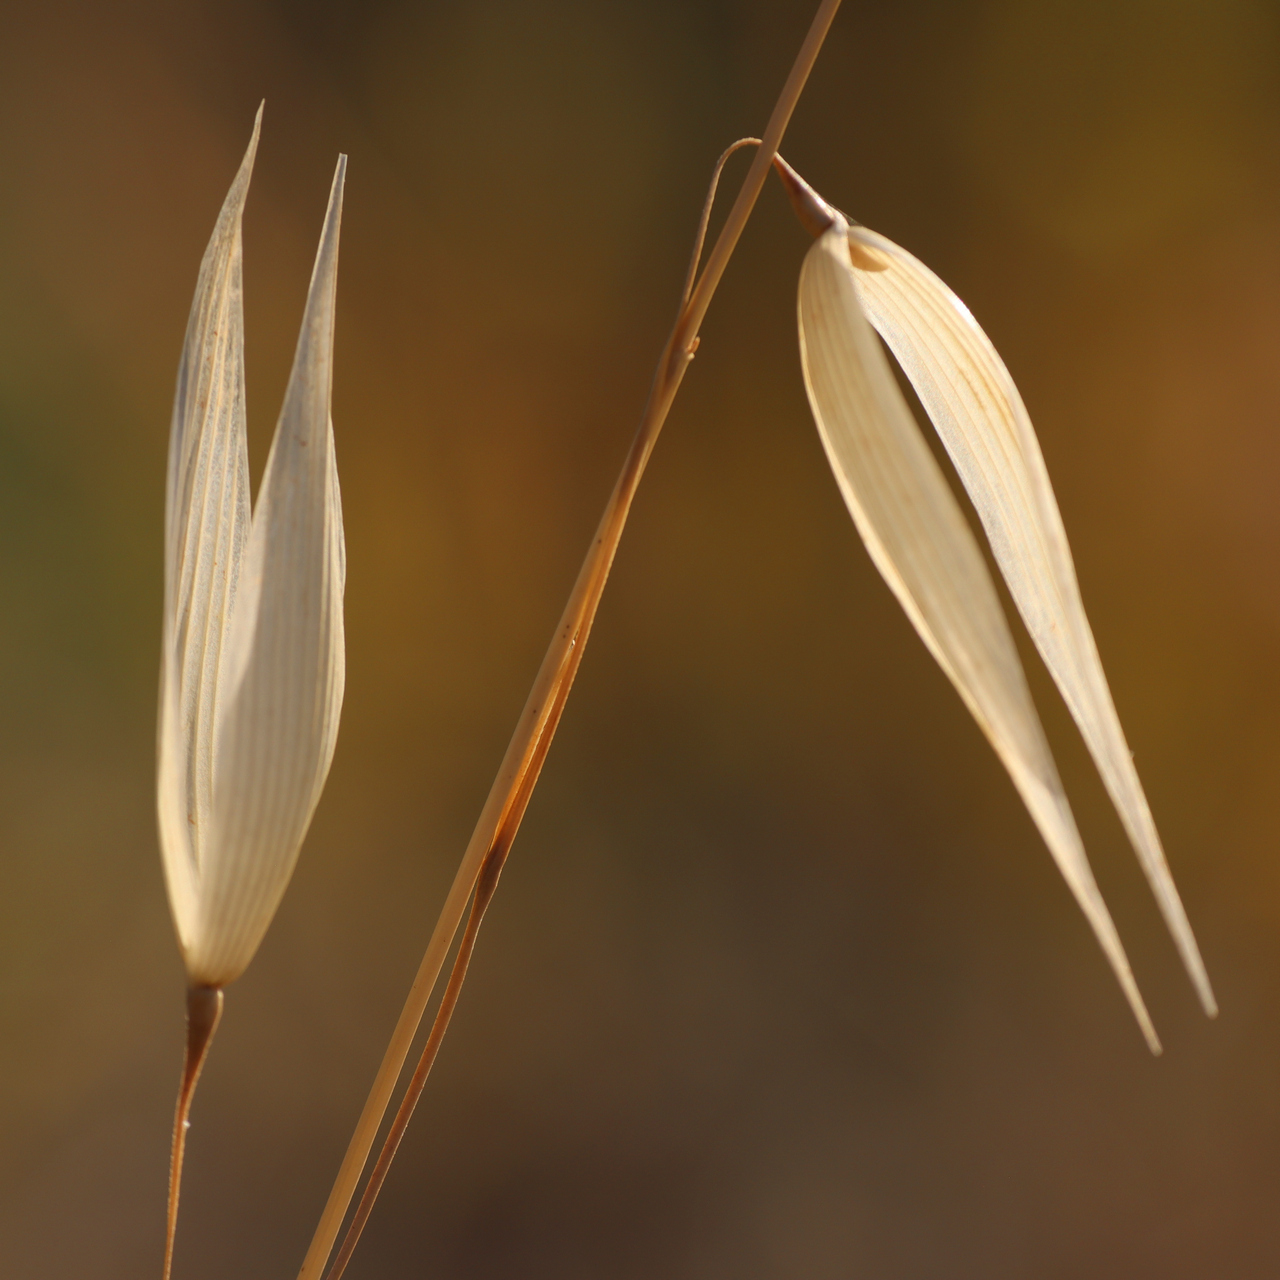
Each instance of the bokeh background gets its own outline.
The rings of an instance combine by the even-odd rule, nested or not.
[[[1037,424],[1114,694],[1223,1010],[1205,1021],[1079,739],[1027,644],[1027,669],[1087,844],[1167,1049],[1149,1057],[1100,953],[1001,768],[870,566],[827,471],[804,401],[794,335],[794,284],[807,241],[771,183],[728,272],[635,509],[568,712],[481,937],[471,977],[429,1088],[349,1274],[354,1278],[733,1277],[737,1280],[1275,1277],[1280,1258],[1280,5],[1244,0],[1083,0],[845,3],[786,141],[785,153],[827,197],[919,254],[964,296],[1007,359]],[[174,372],[201,253],[263,97],[265,126],[245,227],[250,443],[256,481],[284,388],[333,163],[351,153],[340,279],[335,418],[349,545],[349,684],[337,757],[292,887],[256,961],[235,987],[195,1107],[176,1264],[180,1280],[293,1276],[456,864],[633,429],[672,313],[711,162],[726,143],[761,129],[811,15],[798,0],[127,0],[0,7],[0,1275],[106,1280],[159,1274],[171,1106],[182,1050],[182,974],[164,897],[152,809],[164,462]]]

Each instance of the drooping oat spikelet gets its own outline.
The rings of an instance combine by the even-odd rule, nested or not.
[[[245,427],[241,263],[241,218],[257,141],[257,127],[206,252],[180,365],[170,450],[166,536],[166,592],[159,731],[158,798],[162,852],[173,912],[189,978],[194,985],[223,986],[241,974],[253,956],[287,884],[333,757],[344,683],[343,601],[345,553],[330,409],[335,286],[345,158],[339,160],[292,371],[255,511],[250,521]]]
[[[800,285],[800,341],[809,398],[834,472],[870,552],[927,645],[952,680],[1000,755],[1105,948],[1153,1048],[1157,1047],[1118,940],[1094,883],[987,570],[950,490],[921,438],[870,326],[874,326],[902,365],[953,461],[978,514],[1015,601],[1088,746],[1128,832],[1207,1013],[1217,1013],[1213,995],[1123,736],[1082,603],[1066,536],[1035,434],[1016,387],[990,341],[957,296],[919,261],[883,236],[847,222],[779,159],[775,163],[803,223],[818,237],[805,262]]]
[[[964,304],[936,275],[901,247],[865,227],[850,227],[855,285],[869,319],[906,372],[952,460],[984,526],[998,564],[1021,615],[1080,730],[1128,834],[1205,1009],[1212,1017],[1216,1006],[1204,966],[1171,874],[1115,708],[1081,599],[1068,542],[1037,439],[1022,399],[996,350]]]
[[[868,551],[932,654],[950,678],[1005,765],[1109,959],[1153,1051],[1159,1045],[1115,929],[1093,877],[1027,686],[1011,635],[983,557],[937,463],[921,435],[860,304],[849,253],[847,224],[838,215],[805,257],[799,288],[799,318],[802,364],[811,406],[832,468]]]

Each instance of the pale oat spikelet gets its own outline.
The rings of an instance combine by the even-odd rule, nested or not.
[[[202,264],[180,365],[170,444],[166,524],[165,605],[158,754],[158,808],[164,868],[183,957],[191,984],[219,988],[240,975],[251,960],[287,885],[332,760],[344,687],[344,541],[330,408],[335,288],[345,157],[339,160],[285,400],[252,519],[250,515],[244,399],[241,218],[259,132],[258,127],[224,205]]]
[[[288,387],[255,508],[250,516],[245,413],[241,223],[261,122],[260,108],[250,143],[203,257],[180,362],[171,431],[166,499],[164,616],[158,733],[157,797],[161,851],[169,898],[189,983],[187,1049],[174,1123],[164,1274],[170,1274],[184,1146],[192,1095],[222,1010],[222,989],[249,965],[285,890],[332,761],[343,695],[345,550],[330,408],[337,257],[346,157],[339,157]]]
[[[874,561],[928,648],[953,683],[1002,760],[1105,951],[1153,1051],[1160,1048],[1109,914],[1099,893],[1030,695],[1011,635],[982,554],[896,383],[875,330],[897,357],[957,468],[1025,623],[1074,717],[1126,828],[1207,1013],[1217,1012],[1208,979],[1168,867],[1117,717],[1079,593],[1066,535],[1030,419],[1004,364],[964,304],[934,274],[893,242],[847,220],[815,195],[787,165],[778,166],[802,220],[817,237],[804,262],[799,290],[800,347],[806,387],[824,447],[849,509]]]

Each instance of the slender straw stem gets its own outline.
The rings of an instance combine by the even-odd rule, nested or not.
[[[673,339],[684,338],[686,343],[696,335],[729,260],[766,179],[786,128],[839,6],[840,0],[822,0],[820,6],[773,111],[752,164],[709,257],[707,265],[687,306],[678,320]]]
[[[191,986],[187,994],[187,1040],[173,1128],[163,1279],[170,1280],[177,1220],[183,1160],[192,1099],[208,1051],[222,1014],[224,998],[222,989],[205,986]]]
[[[687,305],[697,279],[697,270],[700,263],[709,222],[723,169],[730,157],[744,147],[761,145],[761,139],[749,137],[738,140],[725,149],[715,165],[700,218],[681,296],[681,310]]]
[[[334,1244],[431,994],[486,857],[497,847],[510,848],[543,763],[581,659],[638,483],[697,345],[698,329],[767,176],[786,127],[841,1],[823,0],[772,113],[761,144],[702,273],[680,313],[658,363],[646,408],[626,459],[453,882],[364,1107],[299,1274],[299,1280],[318,1280]]]
[[[418,1065],[410,1081],[347,1231],[326,1280],[340,1280],[355,1249],[426,1083],[462,988],[481,921],[493,896],[508,850],[500,847],[493,850],[482,867],[466,928],[442,999]]]

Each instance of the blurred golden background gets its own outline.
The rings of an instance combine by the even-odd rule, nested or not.
[[[1027,644],[1027,669],[1091,855],[1167,1049],[1151,1059],[1102,957],[997,761],[870,565],[825,465],[798,375],[793,294],[806,240],[771,182],[730,268],[636,506],[572,701],[484,930],[453,1028],[350,1277],[899,1280],[1275,1277],[1280,1257],[1280,6],[1243,0],[845,1],[783,150],[825,196],[918,254],[964,297],[1005,356],[1038,427],[1113,692],[1223,1010],[1204,1020],[1082,744]],[[264,97],[264,133],[245,223],[250,443],[256,480],[280,403],[336,153],[351,153],[339,293],[335,420],[349,544],[347,700],[334,768],[287,899],[256,961],[235,986],[194,1109],[175,1274],[183,1280],[294,1275],[422,948],[632,432],[671,317],[711,162],[728,141],[761,130],[811,16],[812,0],[363,0],[50,0],[0,13],[0,1276],[111,1279],[159,1274],[171,1110],[182,1048],[182,973],[162,887],[152,806],[164,464],[174,372],[201,253]]]

